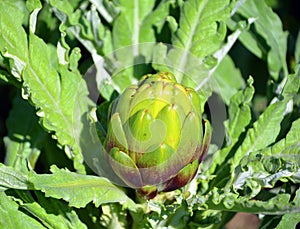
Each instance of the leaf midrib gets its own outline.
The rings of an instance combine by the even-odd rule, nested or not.
[[[187,61],[187,58],[188,54],[191,49],[192,45],[192,41],[195,35],[197,27],[198,27],[199,21],[202,14],[208,2],[208,0],[205,0],[201,5],[200,3],[199,8],[196,17],[196,19],[191,27],[191,32],[189,37],[188,35],[188,39],[185,46],[183,54],[180,60],[180,64],[178,69],[181,70],[185,70],[182,68],[186,65]],[[181,82],[183,77],[182,74],[179,77],[179,82]],[[187,2],[186,4],[188,4]]]
[[[51,107],[55,107],[55,111],[61,116],[65,124],[64,129],[66,129],[65,127],[67,127],[68,133],[73,132],[73,128],[69,128],[71,127],[67,117],[65,115],[62,111],[59,105],[56,101],[52,94],[50,93],[48,89],[38,76],[38,75],[36,72],[28,62],[28,67],[30,71],[34,77],[36,82],[38,83],[40,88],[45,92],[49,100],[47,101],[51,101],[52,104]],[[44,106],[43,108],[40,104],[39,107],[41,107],[44,111]],[[57,130],[55,131],[57,134]],[[61,96],[60,94],[59,99]],[[69,133],[68,135],[70,136]],[[55,126],[57,127],[59,126]],[[60,128],[56,128],[58,129]]]

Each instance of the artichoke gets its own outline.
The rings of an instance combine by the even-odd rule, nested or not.
[[[146,75],[135,85],[130,86],[114,101],[110,107],[108,129],[105,142],[105,146],[107,153],[107,161],[114,173],[123,181],[125,185],[138,190],[138,192],[147,198],[153,198],[159,192],[171,191],[182,187],[191,181],[197,172],[200,163],[203,159],[210,143],[211,129],[208,121],[203,121],[200,111],[200,101],[198,96],[192,88],[188,88],[178,83],[173,75],[167,72],[162,72],[155,74],[150,74]]]

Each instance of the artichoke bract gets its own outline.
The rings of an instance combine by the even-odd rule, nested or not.
[[[210,143],[211,129],[208,121],[204,121],[200,112],[200,101],[198,96],[192,88],[188,88],[178,83],[173,75],[167,72],[146,75],[135,85],[130,86],[111,104],[109,117],[108,130],[105,143],[108,163],[115,174],[123,181],[125,185],[138,190],[138,192],[147,198],[153,198],[158,192],[165,191],[171,191],[184,186],[192,180],[197,172],[200,163],[203,159]]]

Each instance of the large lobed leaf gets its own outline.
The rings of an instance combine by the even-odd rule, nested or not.
[[[246,131],[246,127],[250,124],[251,120],[251,112],[250,105],[252,98],[254,94],[253,79],[251,76],[247,81],[247,85],[244,89],[239,91],[234,95],[231,98],[228,110],[228,120],[226,120],[224,124],[226,129],[227,142],[227,146],[216,152],[213,156],[212,163],[209,170],[212,173],[215,169],[226,161],[227,157],[231,150],[237,142],[241,134]]]
[[[64,202],[57,201],[54,199],[62,199],[69,203],[67,205],[79,208],[85,207],[88,203],[93,202],[96,207],[104,204],[117,202],[122,204],[122,206],[133,211],[137,208],[135,203],[126,195],[124,191],[114,185],[108,180],[104,178],[79,174],[63,169],[59,169],[55,166],[51,167],[52,174],[37,174],[32,171],[26,176],[16,170],[17,169],[0,164],[0,195],[4,191],[10,189],[16,190],[20,197],[16,200],[22,208],[34,215],[45,224],[65,224],[64,216],[59,216],[55,223],[55,217],[47,214],[46,211],[50,209],[53,211],[58,211],[62,208],[72,223],[80,225],[80,223],[76,218],[76,214],[72,211],[70,207],[65,206]],[[53,197],[47,200],[44,196],[37,193],[38,199],[38,203],[36,203],[32,196],[17,190],[40,190],[45,193],[46,197]]]
[[[119,188],[112,184],[111,182],[104,178],[93,176],[77,174],[63,169],[59,169],[55,166],[51,167],[52,174],[43,174],[39,175],[32,172],[29,176],[29,182],[33,184],[34,189],[43,191],[47,196],[60,199],[61,198],[68,202],[70,206],[73,206],[78,208],[84,207],[91,201],[97,206],[107,203],[118,202],[122,203],[124,206],[133,210],[135,209],[135,205],[133,201],[127,197],[125,193]]]
[[[220,48],[226,34],[226,20],[230,17],[231,1],[227,1],[213,0],[209,1],[205,0],[189,0],[180,3],[180,16],[178,24],[172,16],[168,17],[169,26],[172,31],[171,41],[172,45],[157,44],[153,52],[153,66],[156,70],[173,72],[179,82],[187,86],[197,89],[201,98],[201,107],[204,107],[205,102],[211,94],[213,90],[218,90],[218,86],[209,81],[212,75],[208,70],[216,66],[218,61],[214,56],[215,52]],[[222,76],[217,79],[221,79]]]
[[[88,92],[85,83],[79,74],[69,71],[66,66],[60,66],[60,71],[58,72],[52,68],[50,58],[50,49],[43,41],[31,33],[29,39],[29,62],[24,72],[24,84],[32,102],[40,109],[39,113],[43,120],[43,126],[50,131],[54,131],[57,138],[60,144],[70,148],[71,150],[70,158],[74,158],[74,164],[76,169],[83,170],[82,164],[83,160],[78,142],[80,137],[80,132],[82,128],[81,118],[87,110],[87,96]],[[78,105],[82,108],[81,113],[74,112]],[[78,102],[83,101],[82,104]]]
[[[291,75],[287,77],[281,92],[282,100],[274,99],[272,104],[269,105],[266,109],[259,117],[257,121],[253,123],[253,127],[248,130],[246,134],[245,138],[242,143],[236,151],[233,158],[232,165],[233,167],[236,166],[242,157],[249,154],[250,152],[254,152],[265,148],[275,142],[276,139],[280,132],[281,128],[280,124],[286,114],[290,112],[289,105],[299,90],[300,84],[300,79],[298,75]]]
[[[219,210],[228,210],[236,212],[247,212],[251,213],[272,214],[274,215],[292,213],[300,213],[299,199],[298,201],[299,190],[297,190],[297,197],[291,200],[291,195],[286,193],[278,194],[271,198],[266,201],[261,200],[249,199],[248,197],[238,196],[237,194],[224,192],[224,190],[219,190],[215,187],[210,193],[205,201],[205,205],[210,209]],[[201,196],[199,200],[201,201]]]
[[[135,78],[147,73],[142,67],[136,67],[137,65],[149,63],[151,57],[152,49],[156,41],[155,33],[160,31],[169,12],[169,6],[174,2],[164,0],[159,2],[156,7],[154,0],[140,1],[119,1],[113,2],[114,12],[109,13],[104,11],[104,4],[109,5],[107,1],[92,1],[91,10],[83,10],[86,6],[85,2],[76,7],[67,2],[63,2],[52,0],[50,3],[54,11],[57,18],[67,25],[63,30],[72,36],[74,35],[78,41],[84,45],[86,49],[90,52],[94,63],[93,69],[96,73],[96,80],[99,92],[103,97],[109,100],[113,90],[120,92],[124,90],[127,86],[135,82]],[[107,28],[101,20],[98,13],[113,24],[112,31]],[[107,10],[112,11],[110,4]],[[90,78],[90,73],[85,75]]]
[[[286,61],[287,43],[287,32],[284,33],[282,23],[278,15],[272,11],[271,7],[268,6],[265,1],[255,0],[247,0],[238,10],[237,12],[246,18],[254,17],[256,19],[248,32],[246,30],[239,38],[242,43],[251,51],[256,55],[261,58],[265,58],[268,64],[269,70],[270,75],[276,80],[280,79],[281,74],[286,77],[288,74],[288,69]]]
[[[203,64],[204,58],[214,53],[220,47],[221,43],[225,37],[226,31],[226,26],[225,22],[230,15],[230,1],[212,0],[213,1],[203,0],[190,0],[183,3],[181,10],[181,15],[179,21],[179,27],[178,29],[172,38],[172,44],[181,50],[180,52],[170,52],[169,58],[174,61],[173,65],[177,71],[181,71],[184,75],[189,75],[189,70],[192,74],[192,68],[198,68],[196,67]],[[205,75],[191,75],[193,82],[200,83],[205,77]],[[185,80],[181,74],[177,77],[180,82]],[[211,63],[205,63],[209,66]]]
[[[256,189],[259,191],[261,187],[264,188],[272,188],[277,181],[287,182],[289,180],[293,181],[294,183],[298,183],[300,180],[300,160],[299,156],[300,150],[300,137],[299,133],[300,123],[300,118],[292,123],[292,127],[284,139],[271,146],[259,151],[251,153],[243,157],[239,166],[236,167],[241,170],[236,177],[235,181],[233,185],[235,189],[240,189],[247,184],[248,187],[252,189]]]
[[[181,10],[182,14],[179,21],[179,27],[175,34],[172,38],[172,43],[177,47],[183,48],[185,51],[190,52],[199,58],[204,57],[212,53],[217,50],[220,46],[220,42],[225,38],[224,33],[226,30],[226,26],[224,23],[228,16],[229,10],[229,1],[224,1],[216,0],[212,1],[204,0],[191,0],[184,3]],[[184,55],[179,63],[185,64],[181,61],[185,61]]]
[[[140,50],[139,44],[147,42],[156,42],[155,33],[155,27],[158,27],[158,30],[160,30],[161,26],[164,22],[164,18],[168,15],[168,10],[169,6],[172,1],[161,1],[155,9],[155,1],[153,0],[140,1],[136,0],[130,1],[120,0],[118,5],[120,8],[120,13],[114,22],[113,33],[113,41],[115,50],[128,46],[132,46],[133,56],[134,57],[138,56],[142,50]],[[125,57],[118,56],[118,59],[127,62]],[[142,52],[148,58],[149,53]],[[148,49],[147,51],[152,51]]]
[[[1,12],[3,8],[1,23],[1,34],[7,34],[13,36],[15,35],[22,38],[18,45],[12,45],[9,38],[5,39],[5,42],[0,42],[1,50],[7,50],[5,56],[14,60],[18,60],[18,62],[14,61],[14,67],[18,67],[20,61],[24,64],[21,77],[23,81],[24,95],[31,100],[38,111],[38,114],[42,119],[43,126],[50,132],[54,132],[56,137],[61,145],[65,146],[69,157],[74,159],[74,167],[83,173],[84,169],[82,164],[83,160],[79,144],[80,134],[82,127],[81,118],[88,110],[87,105],[88,101],[87,96],[88,92],[84,81],[78,72],[73,72],[68,70],[68,66],[59,64],[56,54],[53,53],[53,47],[48,45],[41,39],[32,33],[27,36],[22,26],[22,20],[14,20],[10,18],[10,14],[6,9],[6,4],[0,4]],[[17,10],[16,6],[11,6],[11,10]],[[81,107],[80,114],[76,106]],[[23,53],[19,50],[25,49]],[[15,28],[11,30],[10,27]]]
[[[234,168],[238,164],[242,156],[247,155],[251,152],[257,151],[262,149],[273,143],[278,135],[280,130],[280,122],[283,120],[284,114],[287,108],[287,102],[289,102],[285,100],[283,101],[279,101],[276,103],[270,105],[253,125],[253,127],[248,130],[245,138],[243,142],[239,147],[235,153],[233,158],[232,165]]]
[[[149,63],[151,60],[154,46],[157,41],[155,35],[160,32],[165,22],[165,18],[169,15],[169,8],[173,0],[169,1],[165,0],[160,1],[156,6],[156,1],[152,0],[141,1],[137,0],[130,1],[120,0],[118,6],[120,9],[120,14],[116,17],[112,31],[114,52],[108,56],[114,62],[114,70],[112,73],[114,83],[119,86],[119,90],[122,91],[128,86],[137,81],[135,80],[152,69],[147,68],[145,64]],[[113,54],[116,58],[113,59]]]
[[[0,216],[0,227],[3,228],[51,228],[86,228],[84,224],[79,219],[76,213],[64,203],[54,199],[47,199],[40,193],[35,193],[38,197],[38,203],[29,192],[20,190],[32,190],[33,186],[29,183],[28,178],[13,168],[0,164]],[[17,195],[13,197],[6,194],[3,190],[14,189],[11,193],[16,193]],[[29,215],[33,215],[35,217],[30,217]],[[59,213],[63,212],[63,214]]]

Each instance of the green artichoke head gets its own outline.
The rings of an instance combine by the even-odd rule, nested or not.
[[[191,181],[197,172],[199,164],[205,155],[210,142],[211,130],[208,121],[203,121],[200,111],[200,104],[199,97],[193,89],[185,87],[177,82],[174,76],[167,72],[163,72],[156,74],[150,74],[146,75],[135,85],[130,86],[115,100],[110,108],[108,130],[105,145],[108,163],[115,174],[128,186],[135,189],[147,198],[151,198],[161,191],[171,191],[184,186]]]

